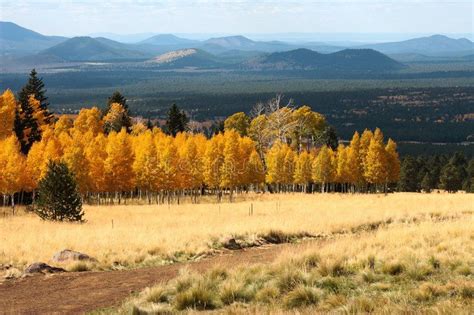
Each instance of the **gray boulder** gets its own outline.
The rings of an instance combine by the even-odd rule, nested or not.
[[[55,254],[52,259],[53,262],[77,261],[96,261],[96,259],[89,256],[89,255],[75,251],[67,249],[65,249]]]
[[[37,262],[30,265],[26,268],[24,272],[26,274],[43,273],[54,273],[65,272],[66,270],[57,267],[53,267],[45,263],[39,262]]]

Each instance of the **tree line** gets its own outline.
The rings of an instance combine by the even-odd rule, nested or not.
[[[41,80],[32,72],[28,83],[19,95],[18,101],[9,89],[0,96],[0,145],[2,149],[0,156],[0,193],[14,205],[15,198],[22,200],[25,193],[30,193],[34,201],[38,185],[47,172],[51,161],[62,161],[73,174],[83,200],[98,203],[121,203],[123,199],[137,198],[160,203],[189,196],[195,200],[202,194],[214,194],[220,199],[222,195],[253,190],[277,192],[298,191],[317,191],[365,192],[387,191],[389,184],[398,182],[400,165],[395,142],[389,139],[385,144],[380,128],[374,132],[367,130],[360,136],[356,132],[349,146],[339,144],[335,130],[328,125],[324,117],[305,106],[297,108],[290,102],[282,105],[282,97],[278,96],[263,104],[257,104],[249,117],[243,113],[236,113],[224,121],[224,130],[207,137],[200,133],[186,131],[188,120],[186,115],[175,106],[170,109],[165,131],[146,122],[132,121],[124,97],[117,92],[109,98],[109,106],[104,112],[97,108],[83,109],[74,119],[66,115],[55,117],[49,113]]]

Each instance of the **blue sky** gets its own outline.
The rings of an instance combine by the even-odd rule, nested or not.
[[[285,0],[278,1],[238,0],[215,1],[211,0],[168,0],[160,1],[140,0],[136,1],[126,0],[111,1],[75,0],[60,1],[44,0],[1,0],[0,20],[11,21],[45,34],[71,36],[102,32],[109,32],[127,34],[147,32],[160,33],[216,33],[239,34],[264,33],[443,33],[473,33],[473,5],[471,0],[441,1],[411,0],[368,0],[301,0],[297,1]]]

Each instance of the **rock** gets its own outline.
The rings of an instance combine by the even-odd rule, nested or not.
[[[80,261],[85,261],[83,260],[90,261],[96,261],[96,259],[89,256],[89,255],[75,251],[69,250],[70,249],[65,249],[55,254],[52,259],[53,262],[75,261],[79,260]]]
[[[25,274],[42,273],[54,273],[65,272],[66,270],[57,267],[53,267],[44,263],[40,262],[36,262],[27,267],[24,272]]]
[[[227,249],[233,250],[237,250],[242,248],[242,246],[234,239],[236,238],[232,238],[225,240],[223,243],[223,247]]]

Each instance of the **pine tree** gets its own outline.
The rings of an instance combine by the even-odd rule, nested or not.
[[[120,104],[128,114],[128,112],[129,109],[127,104],[127,100],[119,91],[115,91],[108,99],[107,104],[107,108],[105,114],[107,114],[110,110],[112,106],[112,104]]]
[[[431,184],[431,177],[429,173],[430,172],[426,172],[420,184],[421,189],[426,192],[429,193],[430,193],[432,189]]]
[[[10,90],[6,90],[0,97],[0,140],[5,139],[10,136],[11,136],[14,131],[15,111],[16,113],[17,103],[14,95]]]
[[[29,150],[35,141],[39,141],[41,138],[42,123],[48,125],[53,122],[53,115],[48,110],[48,105],[47,98],[45,95],[44,84],[41,78],[37,78],[37,73],[34,68],[30,74],[29,79],[27,83],[18,94],[19,106],[15,118],[15,132],[21,144],[22,151],[25,155]],[[31,101],[33,99],[39,102],[36,108],[33,107]],[[39,115],[43,116],[42,122],[38,122],[35,118]]]
[[[168,117],[166,121],[166,125],[165,125],[167,133],[173,136],[176,136],[179,132],[183,132],[187,130],[188,119],[184,111],[179,110],[178,106],[174,103],[169,110],[168,113]]]
[[[82,202],[80,197],[74,177],[64,162],[48,162],[48,169],[44,178],[39,182],[38,191],[38,198],[35,204],[34,210],[36,214],[44,220],[63,221],[74,221],[83,222]]]
[[[398,190],[405,192],[419,192],[420,186],[418,180],[417,181],[418,167],[419,167],[417,161],[411,156],[407,156],[402,160],[400,174],[400,178],[398,184]]]
[[[460,173],[459,168],[454,164],[450,162],[444,167],[443,167],[440,178],[440,183],[441,188],[451,193],[452,193],[456,192],[462,188],[462,177]]]

